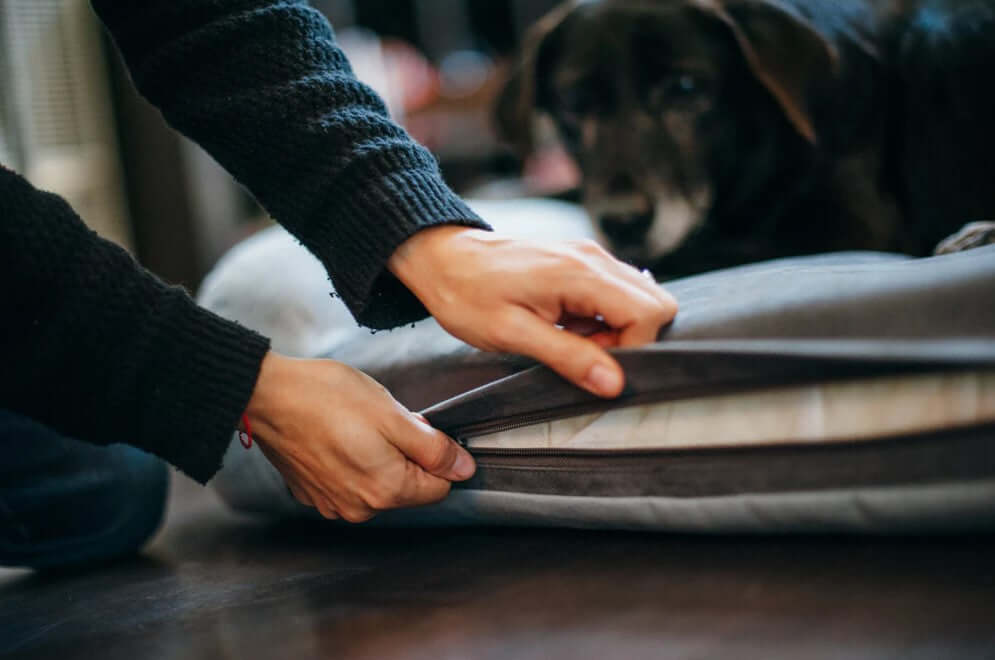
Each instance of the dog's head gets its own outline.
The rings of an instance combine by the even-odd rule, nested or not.
[[[539,112],[551,116],[566,147],[583,171],[584,201],[597,227],[620,257],[649,266],[680,246],[720,204],[744,200],[744,191],[768,174],[755,170],[775,167],[785,140],[796,150],[809,148],[817,142],[811,91],[818,81],[834,75],[838,53],[802,16],[772,0],[569,0],[537,23],[527,36],[519,60],[497,105],[499,130],[525,152],[531,147],[533,122]]]

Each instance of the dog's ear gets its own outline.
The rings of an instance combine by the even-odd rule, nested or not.
[[[729,29],[751,72],[775,99],[794,128],[813,145],[818,141],[811,112],[810,93],[815,85],[835,77],[839,68],[839,55],[837,49],[804,18],[789,7],[772,0],[692,0],[692,4],[716,18]]]
[[[515,62],[512,66],[508,79],[498,97],[495,108],[495,118],[499,135],[513,145],[524,155],[534,148],[534,134],[533,129],[536,112],[543,109],[545,96],[539,88],[545,78],[546,69],[551,61],[551,40],[568,16],[581,1],[567,0],[544,16],[527,31]]]

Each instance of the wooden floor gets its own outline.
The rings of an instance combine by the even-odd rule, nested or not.
[[[562,659],[607,658],[995,658],[995,537],[884,538],[698,537],[568,531],[484,529],[433,531],[384,531],[256,522],[226,513],[210,493],[182,480],[174,490],[168,524],[143,557],[84,573],[44,576],[8,571],[0,574],[0,658],[233,658],[357,658]]]

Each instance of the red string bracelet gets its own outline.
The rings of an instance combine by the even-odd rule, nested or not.
[[[245,431],[239,431],[238,433],[240,442],[245,449],[250,449],[253,443],[251,427],[247,415],[243,413],[242,417],[242,421]]]

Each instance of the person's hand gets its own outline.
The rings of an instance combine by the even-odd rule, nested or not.
[[[351,522],[363,522],[382,510],[427,504],[443,499],[450,490],[450,481],[468,479],[476,469],[471,455],[440,431],[431,427],[424,418],[405,409],[377,382],[349,366],[330,360],[295,360],[270,352],[264,358],[255,388],[246,411],[255,441],[284,479],[294,496],[305,505],[316,507],[325,518],[341,518]]]
[[[556,244],[508,239],[482,230],[448,225],[425,229],[405,241],[390,258],[388,267],[419,299],[440,324],[453,335],[480,349],[524,354],[545,363],[568,380],[602,397],[614,397],[621,393],[625,381],[622,369],[604,348],[635,346],[655,341],[661,327],[672,320],[678,308],[674,298],[638,270],[619,261],[591,240]]]

